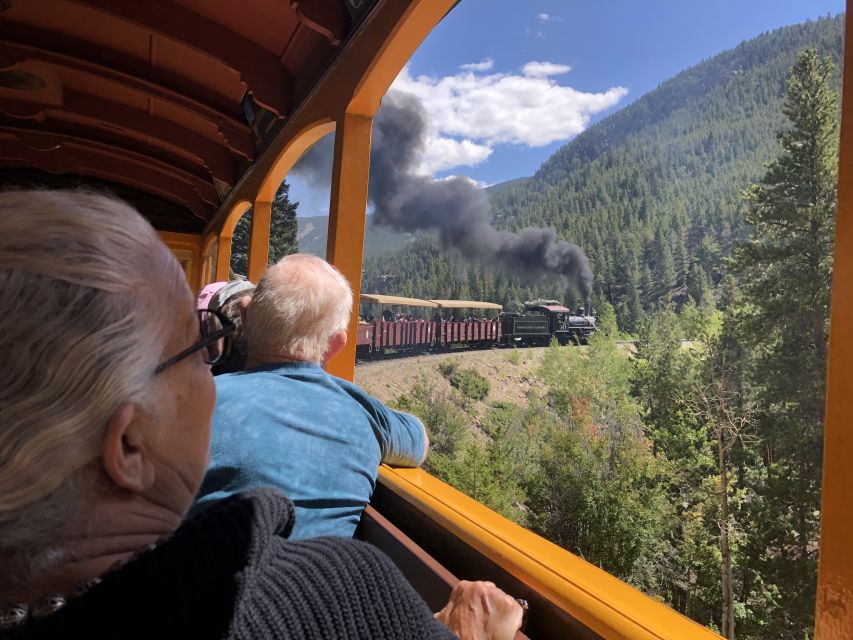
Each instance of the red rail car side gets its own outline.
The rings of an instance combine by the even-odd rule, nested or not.
[[[501,335],[501,322],[497,319],[489,320],[444,321],[404,320],[393,321],[377,320],[371,323],[362,323],[358,324],[357,347],[357,355],[364,358],[374,357],[390,352],[421,352],[443,350],[449,350],[453,344],[471,347],[486,348],[499,342]]]

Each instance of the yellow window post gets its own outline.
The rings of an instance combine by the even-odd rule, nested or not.
[[[229,279],[231,254],[232,234],[221,233],[218,239],[216,255],[215,278],[216,281],[226,281]]]
[[[268,265],[271,216],[271,202],[256,200],[253,204],[248,258],[247,277],[252,283],[258,283]]]
[[[353,309],[348,329],[348,341],[346,347],[328,363],[327,370],[334,375],[351,380],[354,374],[359,299],[362,269],[368,186],[372,117],[346,113],[337,123],[336,132],[328,229],[326,259],[337,267],[349,281],[353,291]]]
[[[847,7],[840,150],[838,181],[838,200],[831,307],[825,426],[819,569],[816,610],[815,640],[841,640],[850,638],[853,631],[853,517],[853,441],[853,429],[849,426],[853,415],[853,315],[853,39],[853,16]]]

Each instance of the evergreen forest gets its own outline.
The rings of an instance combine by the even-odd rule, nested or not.
[[[719,293],[728,255],[748,234],[741,191],[763,176],[766,164],[776,155],[776,134],[786,123],[783,107],[787,77],[800,52],[810,47],[831,58],[836,68],[830,81],[833,89],[839,90],[843,35],[843,15],[786,27],[754,38],[682,72],[618,112],[592,126],[549,158],[532,178],[489,188],[495,225],[513,231],[529,226],[554,228],[559,236],[584,248],[595,276],[591,306],[597,310],[605,300],[615,308],[620,330],[635,334],[644,316],[663,302],[685,303],[689,294],[697,303]],[[577,294],[557,278],[527,282],[495,265],[476,264],[455,253],[445,254],[433,237],[420,233],[400,250],[366,257],[362,291],[428,298],[480,299],[499,303],[512,310],[528,299],[557,298],[574,308]]]
[[[689,275],[677,270],[669,294],[650,302],[636,322],[636,354],[619,348],[619,312],[605,294],[601,302],[599,330],[587,348],[550,346],[525,405],[492,402],[482,416],[474,414],[474,403],[488,397],[488,379],[475,370],[442,368],[453,388],[450,397],[420,384],[398,399],[398,406],[421,416],[429,428],[432,448],[426,465],[432,473],[499,512],[630,583],[727,638],[800,640],[813,637],[820,513],[823,419],[837,175],[838,123],[837,67],[810,47],[799,53],[788,72],[778,129],[761,177],[736,189],[731,201],[738,207],[716,219],[729,230],[728,256],[720,256],[719,273],[705,273],[707,289],[693,299]],[[663,242],[660,227],[649,237],[653,247]],[[678,286],[689,288],[681,303],[672,294]],[[505,357],[517,364],[522,355],[514,350]]]

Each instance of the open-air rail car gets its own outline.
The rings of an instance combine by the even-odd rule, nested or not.
[[[234,226],[250,206],[253,212],[247,276],[255,282],[267,265],[271,203],[277,187],[302,153],[322,136],[335,132],[327,256],[347,276],[358,295],[361,277],[372,119],[386,90],[424,38],[454,5],[456,0],[163,0],[151,4],[124,0],[10,0],[0,3],[0,158],[4,183],[34,183],[50,186],[106,186],[145,213],[181,261],[192,288],[227,277]],[[537,638],[701,639],[719,637],[573,555],[514,524],[420,470],[382,469],[378,488],[359,534],[389,552],[433,607],[445,600],[454,577],[489,579],[532,605],[526,633]],[[853,60],[848,38],[845,56],[842,137],[825,438],[824,475],[816,639],[843,640],[853,628],[853,511],[848,504],[853,491],[853,442],[847,425],[853,412],[853,370],[849,367],[853,330]],[[354,340],[328,367],[337,375],[352,378],[356,347]],[[349,334],[357,335],[357,312],[355,308]]]
[[[499,318],[467,317],[457,316],[456,310],[472,312],[500,314],[502,305],[488,302],[452,300],[427,300],[378,294],[360,294],[362,311],[357,327],[356,354],[359,359],[378,357],[386,354],[417,353],[447,351],[454,347],[485,348],[498,344],[501,338]],[[413,309],[427,310],[426,317],[404,313],[400,316],[395,310]],[[376,315],[364,312],[374,306],[378,309]]]

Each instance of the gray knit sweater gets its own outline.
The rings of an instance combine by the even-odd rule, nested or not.
[[[37,620],[9,635],[16,638],[90,638],[94,639],[145,638],[226,638],[233,639],[299,638],[426,639],[456,637],[438,622],[395,566],[379,551],[369,545],[344,538],[320,538],[291,542],[286,539],[293,525],[293,505],[275,489],[256,489],[227,498],[186,523],[167,541],[109,575],[99,585],[47,618]]]

